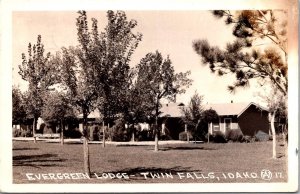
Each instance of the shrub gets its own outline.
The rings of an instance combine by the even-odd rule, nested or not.
[[[78,128],[74,128],[76,129],[71,129],[64,131],[64,136],[67,138],[80,138],[82,137],[82,133],[80,132]]]
[[[243,141],[243,142],[250,143],[255,142],[255,138],[250,136],[246,136],[248,135],[244,136]]]
[[[227,143],[225,136],[222,132],[218,131],[216,132],[214,132],[212,136],[212,141],[216,143]]]
[[[50,125],[46,125],[42,126],[45,127],[43,129],[43,133],[45,134],[49,134],[57,132],[56,131],[56,127],[54,125],[48,124]]]
[[[91,140],[94,141],[99,141],[100,139],[99,135],[100,137],[100,131],[98,126],[95,126],[92,131]]]
[[[30,130],[24,129],[20,128],[22,129],[13,128],[12,134],[13,132],[13,137],[32,137],[32,134]]]
[[[262,131],[258,131],[255,136],[255,139],[258,141],[266,141],[270,140],[269,134],[266,133]]]
[[[164,134],[159,137],[161,141],[162,140],[172,140],[172,137],[171,136],[167,134]]]
[[[109,129],[109,134],[112,141],[129,141],[131,137],[131,135],[127,133],[126,129],[125,128],[125,120],[123,118],[119,118],[116,122],[116,123],[113,127]]]
[[[138,131],[137,134],[137,140],[140,141],[152,141],[154,140],[154,136],[152,131],[145,129],[141,131]]]
[[[193,137],[191,133],[190,132],[186,132],[184,131],[180,133],[179,134],[179,140],[183,141],[187,141],[187,137],[189,137],[189,140],[192,141]]]
[[[13,137],[20,137],[21,133],[21,130],[16,128],[12,128],[12,131]]]
[[[230,130],[226,131],[225,138],[226,136],[227,141],[240,142],[242,142],[244,138],[242,131],[239,129],[232,129],[234,130]]]

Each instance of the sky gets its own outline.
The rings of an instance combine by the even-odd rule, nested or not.
[[[215,18],[210,11],[130,11],[126,10],[127,19],[135,19],[138,24],[134,31],[142,33],[143,37],[138,47],[132,57],[131,66],[135,66],[147,53],[151,52],[160,51],[165,58],[169,55],[176,72],[182,72],[191,71],[190,79],[194,80],[192,85],[187,90],[185,94],[177,96],[177,102],[187,103],[196,91],[200,94],[204,96],[204,103],[220,103],[239,102],[255,102],[259,100],[256,96],[260,89],[256,83],[252,82],[249,88],[239,89],[235,94],[228,93],[227,86],[233,82],[233,76],[225,76],[219,77],[211,72],[208,66],[202,64],[201,58],[193,49],[192,45],[193,41],[200,39],[207,39],[211,45],[215,45],[224,48],[226,44],[234,39],[232,32],[232,26],[226,26],[223,20]],[[27,47],[29,42],[35,45],[38,34],[42,35],[42,40],[46,52],[54,53],[63,47],[73,46],[77,45],[77,35],[75,22],[78,15],[76,10],[72,11],[14,11],[12,14],[12,32],[13,50],[12,54],[13,70],[13,84],[18,86],[24,91],[28,85],[23,81],[18,73],[19,69],[18,67],[22,62],[21,53],[27,54]],[[107,23],[106,11],[87,11],[87,15],[90,23],[92,17],[97,18],[99,25],[99,30],[103,31]]]

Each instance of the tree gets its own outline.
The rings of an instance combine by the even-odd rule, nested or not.
[[[12,123],[15,124],[19,124],[25,121],[26,115],[26,113],[23,101],[23,95],[19,88],[15,86],[13,86],[12,91]]]
[[[194,138],[195,138],[199,123],[200,123],[202,116],[203,110],[204,112],[204,108],[202,105],[203,100],[203,96],[201,96],[197,93],[195,91],[195,93],[191,98],[189,103],[187,107],[182,109],[182,111],[184,115],[183,119],[186,125],[193,127],[192,128],[192,133]]]
[[[135,128],[134,125],[140,122],[144,122],[148,120],[148,116],[152,114],[154,101],[149,94],[145,92],[143,88],[139,88],[143,85],[137,83],[136,78],[136,73],[137,75],[136,69],[132,69],[132,75],[130,81],[130,87],[126,90],[124,91],[123,95],[126,97],[125,102],[125,108],[124,113],[125,119],[128,124],[129,128],[129,130],[132,134],[132,140],[134,141]]]
[[[201,138],[204,138],[206,131],[208,132],[208,124],[218,118],[218,115],[215,110],[210,109],[206,110],[204,108],[202,104],[203,102],[203,96],[201,96],[197,93],[195,91],[195,93],[191,98],[189,103],[187,107],[183,108],[182,111],[184,115],[183,119],[185,123],[192,127],[192,129],[193,137],[196,138],[196,136],[201,136]]]
[[[225,49],[223,50],[215,46],[210,46],[207,40],[198,40],[193,42],[193,46],[196,53],[200,55],[204,64],[209,64],[210,69],[218,75],[221,76],[225,74],[235,74],[236,79],[232,86],[228,86],[229,91],[233,92],[238,87],[244,87],[250,85],[250,80],[255,79],[262,85],[270,83],[274,89],[279,91],[282,95],[287,97],[288,87],[288,77],[287,73],[288,69],[287,58],[287,27],[286,12],[281,10],[249,10],[239,11],[232,13],[230,11],[218,10],[213,12],[214,15],[219,18],[226,18],[224,22],[228,25],[233,25],[233,34],[237,39],[232,43],[228,43]],[[273,144],[276,144],[276,140],[273,138]]]
[[[36,126],[38,117],[40,117],[41,111],[44,101],[42,96],[44,92],[50,89],[50,87],[57,83],[55,66],[53,66],[50,60],[50,53],[44,54],[44,46],[41,41],[41,35],[38,35],[36,44],[32,46],[29,42],[28,49],[28,56],[27,58],[23,52],[22,55],[22,59],[23,61],[21,65],[19,65],[19,73],[23,80],[27,81],[29,85],[28,89],[25,95],[26,104],[26,112],[29,118],[33,118],[33,135],[35,135]],[[35,143],[36,141],[35,137],[34,139]]]
[[[161,106],[161,100],[166,99],[172,101],[176,101],[176,95],[179,94],[185,93],[185,89],[191,85],[192,80],[188,79],[187,77],[190,73],[189,71],[184,73],[175,73],[174,68],[170,59],[169,56],[164,60],[162,56],[157,50],[155,53],[149,53],[143,58],[141,60],[137,67],[137,85],[141,92],[142,93],[148,95],[148,98],[150,98],[149,102],[152,102],[151,107],[154,114],[155,120],[155,128],[154,132],[155,136],[155,151],[158,151],[158,132],[159,134],[158,125],[158,119],[160,112],[159,110]]]
[[[98,105],[98,109],[104,116],[104,121],[109,124],[114,120],[116,115],[121,113],[123,114],[127,114],[127,94],[131,83],[132,75],[129,65],[131,57],[142,38],[142,34],[133,32],[135,27],[137,26],[137,22],[133,20],[128,21],[126,14],[122,11],[112,12],[114,11],[107,11],[108,24],[106,27],[104,32],[98,33],[97,20],[92,18],[92,46],[94,53],[102,67],[99,71],[100,73],[98,76],[99,82],[102,86],[102,92]]]
[[[122,92],[126,87],[130,59],[141,38],[140,34],[135,35],[131,31],[136,25],[136,21],[127,21],[126,16],[124,12],[119,11],[115,14],[112,10],[107,12],[108,24],[104,32],[99,33],[96,19],[92,17],[92,28],[89,32],[88,25],[87,16],[85,11],[78,11],[79,16],[76,20],[77,32],[79,45],[75,48],[63,48],[61,64],[61,79],[63,84],[67,89],[73,103],[80,109],[83,114],[84,163],[84,168],[86,173],[90,173],[88,142],[87,131],[87,117],[90,112],[98,108],[104,116],[104,119],[114,117],[122,104],[120,101],[122,98]]]
[[[48,92],[45,96],[47,99],[44,104],[42,108],[41,116],[45,122],[58,123],[60,124],[61,139],[61,143],[63,146],[64,142],[64,133],[65,123],[68,118],[72,118],[77,117],[75,116],[73,108],[69,102],[69,100],[61,91],[60,93],[56,91],[54,92]]]
[[[209,141],[209,129],[208,125],[213,122],[218,122],[218,119],[219,117],[216,111],[210,108],[211,109],[205,110],[204,110],[202,114],[202,118],[200,123],[200,127],[201,127],[200,131],[206,133],[207,132],[208,143]],[[205,135],[207,134],[203,134]]]
[[[276,159],[277,158],[276,145],[276,137],[275,122],[276,116],[281,115],[287,115],[287,101],[286,96],[282,94],[283,93],[279,91],[278,88],[272,88],[270,92],[267,94],[259,94],[259,98],[260,96],[265,103],[266,101],[269,111],[269,119],[271,126],[272,137],[273,141],[272,150],[272,158]],[[285,128],[283,131],[283,138],[285,142]]]
[[[63,48],[62,51],[61,62],[58,64],[60,65],[61,79],[62,83],[66,90],[69,97],[70,101],[83,115],[83,141],[84,163],[84,172],[90,174],[90,166],[89,155],[87,125],[88,121],[87,118],[90,113],[96,108],[96,104],[98,96],[98,88],[94,73],[96,72],[96,68],[95,64],[91,63],[84,53],[80,48],[75,49],[70,47],[69,49]]]

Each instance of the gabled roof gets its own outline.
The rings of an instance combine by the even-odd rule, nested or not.
[[[88,115],[88,118],[97,118],[101,119],[102,117],[102,115],[97,109],[93,111]],[[83,114],[79,114],[78,117],[79,118],[83,118]]]
[[[182,111],[182,107],[184,107],[184,104],[182,103],[169,103],[167,104],[162,104],[162,107],[160,109],[161,114],[160,117],[182,117],[183,115]]]
[[[230,103],[212,104],[208,104],[204,105],[205,110],[206,109],[210,109],[210,108],[216,111],[219,116],[231,115],[235,115],[239,116],[252,105],[256,106],[259,109],[264,111],[268,111],[267,109],[255,103],[251,102],[252,103]]]

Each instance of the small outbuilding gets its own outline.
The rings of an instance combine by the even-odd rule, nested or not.
[[[221,131],[224,135],[228,130],[236,129],[240,129],[243,133],[245,135],[251,136],[255,136],[259,131],[269,134],[269,124],[268,115],[269,113],[267,109],[255,103],[251,102],[252,103],[235,103],[213,104],[206,104],[205,107],[207,109],[212,109],[216,111],[219,116],[218,122],[214,122],[210,124],[209,129],[209,133],[211,134],[217,131]]]

